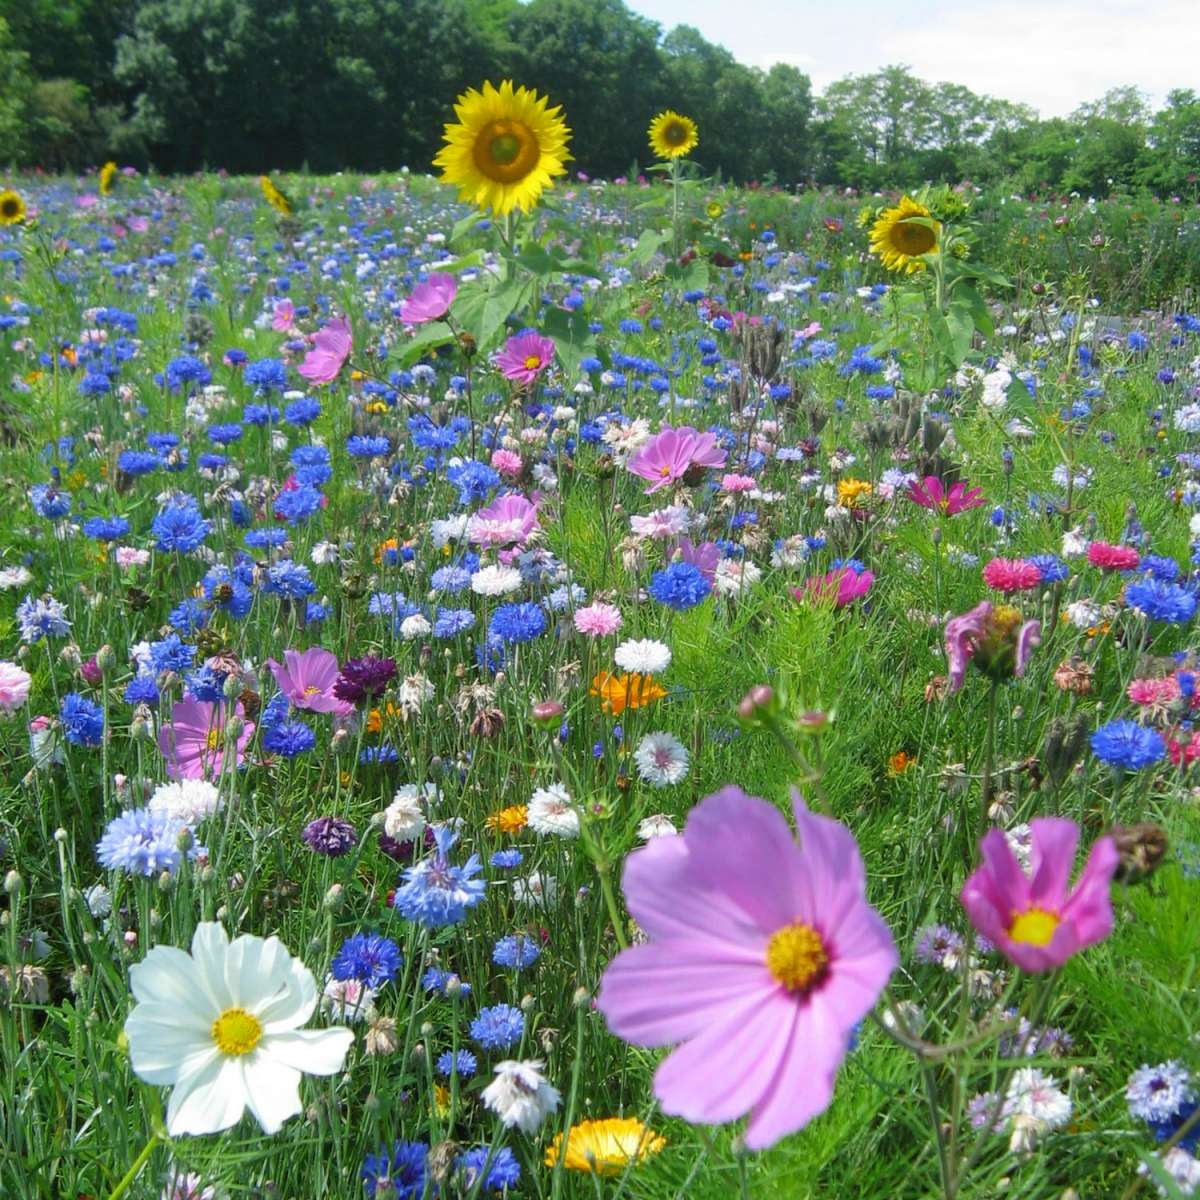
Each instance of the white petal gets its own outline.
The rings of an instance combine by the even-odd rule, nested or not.
[[[175,947],[160,945],[151,949],[145,958],[130,968],[130,984],[135,999],[140,1002],[157,1002],[194,1009],[199,997],[200,985],[196,966],[190,955]]]
[[[244,1079],[247,1104],[266,1134],[274,1134],[288,1118],[299,1113],[302,1107],[299,1095],[300,1071],[271,1056],[269,1052],[260,1052],[247,1057],[244,1063]]]
[[[264,1032],[269,1035],[302,1026],[310,1019],[317,1003],[317,990],[314,976],[299,959],[292,959],[286,988],[273,998],[268,999],[254,1010],[264,1027]]]
[[[286,983],[290,958],[288,951],[276,937],[265,939],[249,934],[237,937],[229,947],[225,957],[225,981],[235,1005],[253,1011],[264,998],[273,997]]]
[[[218,1055],[201,1069],[180,1079],[172,1092],[167,1115],[168,1132],[172,1135],[214,1133],[235,1125],[244,1112],[246,1093],[241,1066],[238,1059]]]
[[[195,1070],[205,1058],[217,1052],[208,1029],[184,1026],[167,1006],[142,1004],[131,1012],[124,1027],[130,1043],[129,1049],[131,1064],[135,1072],[148,1082],[161,1086],[176,1082],[179,1078]]]
[[[353,1032],[343,1026],[327,1029],[295,1030],[265,1038],[262,1044],[262,1053],[307,1074],[330,1075],[341,1069],[347,1053],[354,1040]]]
[[[225,961],[229,947],[228,938],[222,926],[216,922],[202,922],[196,928],[192,943],[192,954],[201,984],[209,994],[218,1014],[235,1005],[225,981]]]

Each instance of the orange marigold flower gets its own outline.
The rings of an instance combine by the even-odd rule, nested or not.
[[[903,751],[899,751],[888,758],[888,775],[893,778],[903,774],[916,764],[916,758]]]
[[[627,708],[634,710],[666,696],[666,690],[653,677],[636,673],[615,675],[608,672],[601,672],[593,677],[589,694],[600,698],[603,711],[617,717]]]
[[[522,831],[528,823],[528,811],[526,805],[513,805],[500,810],[488,816],[486,820],[486,825],[489,830],[498,831],[503,834],[514,835]]]

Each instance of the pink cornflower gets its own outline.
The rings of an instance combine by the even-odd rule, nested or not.
[[[994,558],[984,567],[982,574],[984,582],[992,589],[1007,594],[1035,589],[1042,583],[1041,572],[1035,564],[1023,560],[1015,559]]]
[[[172,719],[159,729],[158,746],[166,762],[167,775],[172,779],[196,779],[220,776],[224,766],[225,727],[227,719],[226,706],[188,698],[177,702],[172,706]],[[255,725],[246,721],[236,744],[236,760],[239,765],[243,761],[245,748],[253,734]],[[233,714],[239,718],[244,716],[242,707],[238,703]]]
[[[535,382],[538,377],[553,361],[555,349],[553,340],[533,332],[527,332],[508,339],[504,348],[496,357],[496,365],[506,378],[527,386]]]
[[[346,715],[353,711],[353,706],[335,696],[332,689],[340,673],[336,655],[329,651],[318,647],[312,647],[302,653],[290,649],[285,651],[285,663],[281,664],[270,658],[266,664],[272,672],[281,691],[293,706],[316,712]]]
[[[401,303],[400,320],[406,325],[419,325],[443,318],[448,313],[457,293],[457,280],[451,273],[430,273],[426,281],[419,283],[410,296]]]
[[[627,468],[630,472],[651,482],[644,494],[650,494],[681,479],[693,469],[697,475],[704,469],[724,466],[727,456],[725,451],[717,447],[715,436],[710,433],[701,433],[688,426],[674,428],[667,426],[643,445],[628,461]]]
[[[957,692],[963,685],[968,664],[973,661],[986,674],[995,679],[1022,677],[1033,648],[1040,644],[1040,622],[1033,620],[1022,622],[1022,614],[1012,606],[1002,605],[994,607],[989,601],[983,601],[973,609],[950,620],[946,625],[944,643],[949,665],[950,693]]]
[[[1050,817],[1033,819],[1029,874],[1024,873],[1004,833],[998,829],[989,830],[980,843],[982,863],[967,880],[959,897],[974,927],[1022,970],[1038,974],[1057,967],[1078,951],[1107,937],[1114,926],[1109,887],[1120,857],[1112,837],[1097,839],[1073,891],[1068,886],[1079,838],[1079,828],[1072,820]]]
[[[1181,697],[1181,689],[1178,681],[1174,675],[1159,679],[1149,678],[1133,680],[1129,685],[1126,693],[1130,701],[1141,706],[1165,709]]]
[[[271,325],[274,330],[280,332],[286,332],[292,329],[294,322],[294,305],[291,299],[285,298],[275,303]]]
[[[490,466],[503,476],[514,478],[520,476],[524,468],[524,463],[520,454],[506,449],[498,449],[491,455]]]
[[[664,540],[680,535],[686,531],[690,523],[690,514],[686,506],[678,505],[655,511],[644,516],[633,514],[630,519],[631,530],[638,536]]]
[[[146,565],[150,559],[150,553],[142,549],[120,545],[114,552],[114,557],[117,564],[123,571],[134,567]]]
[[[1088,546],[1087,557],[1090,564],[1106,570],[1133,570],[1139,565],[1140,557],[1137,551],[1131,547],[1110,544],[1105,542],[1095,541]]]
[[[864,867],[852,833],[834,820],[810,813],[793,791],[798,846],[782,813],[768,802],[729,786],[701,801],[690,813],[682,836],[658,838],[627,856],[623,881],[627,906],[649,940],[620,953],[605,971],[597,1001],[615,1035],[641,1046],[677,1045],[655,1073],[654,1089],[664,1111],[695,1123],[725,1123],[750,1112],[745,1145],[757,1151],[805,1125],[830,1104],[835,1077],[857,1024],[873,1006],[898,961],[889,928],[866,900]]]
[[[911,501],[923,507],[937,511],[948,517],[985,504],[982,491],[978,488],[968,490],[966,482],[954,482],[947,491],[939,478],[931,475],[922,480],[910,483],[907,495]]]
[[[623,619],[620,611],[616,606],[597,602],[575,611],[574,618],[574,627],[578,632],[593,637],[602,637],[614,634],[622,627]]]
[[[346,317],[336,317],[319,330],[314,338],[314,348],[308,352],[298,368],[299,373],[311,382],[317,384],[330,383],[336,378],[347,360],[353,348],[352,330]]]
[[[480,545],[498,547],[525,542],[539,527],[537,517],[537,507],[521,495],[513,493],[501,497],[471,517],[467,526],[467,535],[471,542]]]
[[[1167,749],[1172,764],[1176,766],[1191,766],[1200,756],[1200,731],[1194,731],[1189,734],[1182,730],[1176,730],[1167,736]]]
[[[0,714],[6,717],[10,716],[26,702],[30,691],[31,676],[22,668],[12,662],[0,662]]]
[[[722,476],[720,483],[721,489],[730,493],[738,493],[750,491],[757,487],[757,481],[750,476],[732,473],[728,473]]]
[[[851,566],[842,566],[822,576],[814,576],[807,579],[803,588],[792,589],[794,597],[801,601],[807,600],[819,603],[833,603],[834,608],[841,608],[866,595],[873,583],[875,577],[872,571],[856,572]]]

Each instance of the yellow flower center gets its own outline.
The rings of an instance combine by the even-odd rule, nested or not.
[[[1022,614],[1016,607],[1009,605],[999,605],[993,608],[991,616],[991,623],[995,631],[1002,636],[1012,633],[1022,622]]]
[[[315,685],[307,685],[304,690],[304,695],[306,696],[318,694],[323,690]]]
[[[1060,922],[1059,916],[1047,910],[1035,907],[1015,916],[1009,929],[1009,936],[1014,942],[1041,947],[1049,945]]]
[[[674,146],[682,145],[688,140],[690,131],[682,122],[671,122],[665,126],[662,132],[663,140],[668,144]]]
[[[531,371],[539,369],[541,362],[540,356],[534,355],[528,355],[524,360],[524,368]]]
[[[496,182],[509,183],[522,179],[533,170],[540,158],[540,147],[533,132],[524,122],[507,119],[490,121],[479,133],[473,147],[474,164],[484,176]]]
[[[253,1050],[261,1040],[263,1031],[261,1024],[257,1018],[240,1007],[236,1007],[225,1010],[214,1022],[211,1029],[213,1039],[220,1051],[227,1056],[236,1057],[246,1054]]]
[[[10,219],[16,217],[20,211],[20,201],[14,198],[6,198],[0,205],[0,212],[2,212],[3,216]]]
[[[906,255],[917,256],[930,252],[936,247],[936,236],[932,228],[905,220],[899,222],[893,227],[892,240],[897,250]]]
[[[218,747],[220,743],[220,735],[218,730],[214,728],[207,733],[206,746],[209,751],[215,751]]]
[[[766,952],[766,964],[772,976],[789,991],[804,994],[822,980],[830,962],[819,932],[809,924],[797,921],[778,929],[769,939]]]
[[[660,469],[660,476],[667,479],[671,473],[671,465],[664,464]]]

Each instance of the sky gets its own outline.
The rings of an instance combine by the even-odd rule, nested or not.
[[[1064,115],[1115,86],[1136,84],[1157,107],[1173,87],[1200,88],[1200,0],[625,0],[629,8],[659,22],[665,31],[680,23],[695,26],[710,41],[727,47],[741,63],[764,68],[782,60],[808,73],[817,91],[845,75],[868,73],[888,64],[906,64],[923,80],[962,83],[978,93],[1030,104],[1044,117]]]

